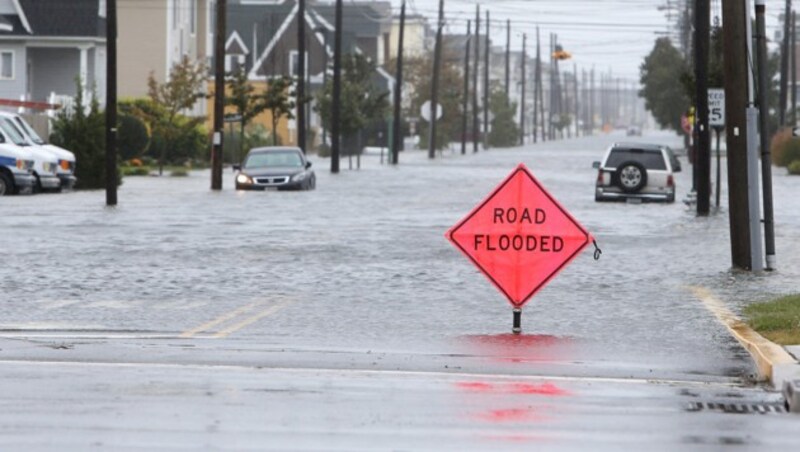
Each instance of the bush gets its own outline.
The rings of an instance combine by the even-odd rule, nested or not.
[[[170,176],[173,177],[187,177],[189,174],[187,169],[175,169],[171,171]]]
[[[241,162],[249,150],[256,147],[269,146],[273,146],[272,135],[262,124],[254,124],[246,128],[243,147],[240,148],[241,135],[238,127],[233,130],[226,130],[223,143],[224,153],[223,162]]]
[[[52,133],[49,139],[52,143],[74,153],[77,161],[76,174],[77,180],[76,189],[97,189],[106,188],[105,137],[105,115],[100,111],[99,106],[95,98],[91,100],[87,110],[80,86],[80,81],[76,80],[77,94],[74,107],[60,110],[52,124]],[[118,170],[117,178],[118,184],[122,184]]]
[[[141,166],[127,166],[121,168],[121,172],[123,176],[147,176],[150,172],[150,168]]]
[[[331,149],[329,144],[322,144],[317,147],[317,153],[319,157],[326,158],[331,156]]]
[[[800,160],[796,160],[789,164],[788,169],[789,174],[796,175],[800,175]]]
[[[123,160],[130,160],[141,156],[146,150],[150,142],[150,134],[146,125],[141,119],[131,114],[122,113],[119,115],[118,142],[118,147],[120,155]]]
[[[783,167],[788,167],[792,162],[800,160],[800,140],[793,137],[791,128],[785,128],[780,130],[773,136],[771,144],[771,155],[773,164]]]

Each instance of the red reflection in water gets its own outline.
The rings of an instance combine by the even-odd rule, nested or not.
[[[569,395],[569,392],[551,383],[538,384],[520,383],[515,383],[493,384],[482,382],[459,382],[454,385],[460,389],[471,392],[492,393],[531,394],[530,395],[562,396]]]
[[[544,419],[543,417],[535,413],[534,410],[527,408],[513,408],[509,409],[504,409],[490,410],[486,412],[478,414],[476,417],[481,420],[496,423],[519,422],[531,422],[540,421]]]
[[[522,334],[517,335],[509,334],[462,336],[458,338],[458,342],[471,354],[486,356],[499,361],[510,362],[553,361],[562,361],[571,359],[572,355],[571,348],[572,342],[571,338],[565,338],[549,335]]]

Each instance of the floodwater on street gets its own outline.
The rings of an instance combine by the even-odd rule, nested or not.
[[[329,160],[311,157],[317,176],[316,192],[236,192],[230,170],[224,173],[225,190],[211,192],[209,171],[193,171],[188,178],[126,177],[119,193],[119,207],[105,208],[103,191],[12,197],[0,199],[0,248],[5,251],[0,273],[0,336],[44,346],[40,348],[2,347],[0,360],[31,358],[107,363],[136,362],[237,365],[269,368],[457,372],[506,375],[545,375],[563,378],[652,379],[742,385],[756,373],[749,356],[692,294],[690,286],[707,287],[736,311],[748,303],[795,291],[800,271],[800,219],[799,178],[786,176],[784,169],[773,169],[778,271],[755,275],[731,271],[725,189],[721,211],[700,219],[682,202],[691,186],[691,165],[681,156],[684,171],[677,174],[677,202],[670,204],[595,203],[593,194],[596,171],[591,167],[611,141],[628,141],[621,133],[464,155],[449,151],[431,161],[423,151],[403,151],[398,168],[380,164],[379,155],[362,156],[362,169],[350,171],[345,157],[340,175],[329,174]],[[526,305],[522,315],[523,336],[511,336],[511,306],[481,273],[445,239],[444,233],[478,204],[519,163],[525,163],[539,181],[596,239],[603,256],[595,262],[591,245]],[[676,136],[661,132],[637,140],[664,142],[680,148]]]

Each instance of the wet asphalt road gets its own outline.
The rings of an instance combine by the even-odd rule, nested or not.
[[[235,192],[230,172],[223,193],[209,192],[209,172],[195,172],[188,178],[125,178],[118,208],[105,209],[102,191],[2,199],[0,249],[7,250],[0,271],[0,356],[6,404],[30,409],[0,414],[0,444],[21,447],[66,444],[142,448],[155,444],[164,448],[385,449],[499,448],[490,438],[505,438],[502,447],[513,449],[543,439],[554,448],[580,448],[593,443],[615,448],[625,444],[718,446],[730,441],[754,445],[800,444],[785,432],[797,421],[785,415],[762,416],[686,412],[689,402],[729,399],[775,403],[777,396],[749,383],[754,369],[747,355],[687,288],[706,286],[736,310],[747,303],[796,290],[799,270],[800,201],[795,197],[800,181],[774,169],[778,272],[758,276],[730,272],[726,211],[700,220],[680,202],[670,205],[597,204],[593,201],[594,160],[599,160],[606,144],[623,136],[602,136],[464,156],[448,153],[432,162],[421,152],[403,152],[399,168],[380,166],[378,156],[364,156],[361,170],[330,175],[327,160],[313,158],[319,183],[315,192]],[[595,236],[604,254],[596,263],[588,249],[524,308],[522,337],[510,336],[511,308],[489,282],[444,239],[444,232],[487,195],[520,162],[524,162],[544,186]],[[555,385],[557,393],[525,392],[518,407],[514,384]],[[684,157],[684,172],[677,174],[678,200],[690,189],[691,170]],[[52,441],[30,440],[28,432],[51,431]],[[642,138],[679,144],[668,134]],[[483,424],[487,412],[501,413]]]

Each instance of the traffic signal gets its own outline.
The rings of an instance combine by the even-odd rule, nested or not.
[[[567,60],[571,58],[571,53],[568,52],[564,50],[563,49],[561,45],[556,45],[555,50],[552,54],[552,57],[556,60]]]

